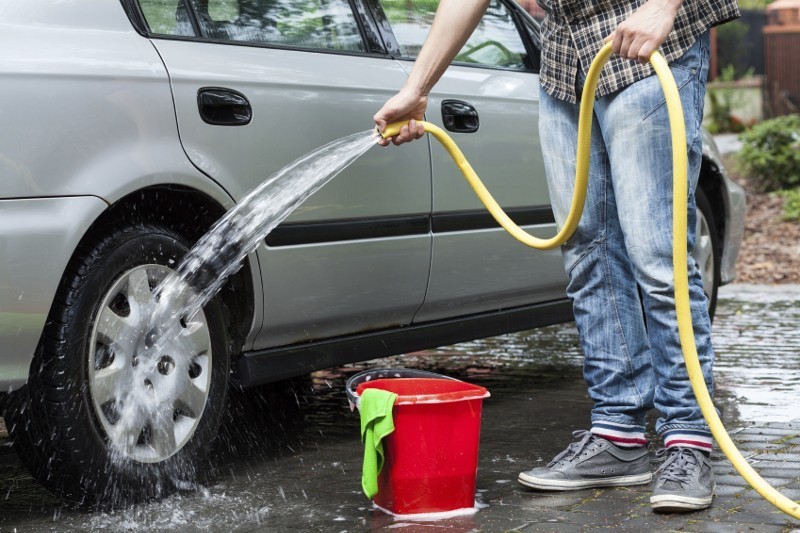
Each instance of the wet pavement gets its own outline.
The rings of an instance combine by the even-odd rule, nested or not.
[[[316,373],[309,377],[232,396],[229,421],[225,424],[210,464],[204,471],[199,485],[163,500],[113,512],[88,512],[68,508],[32,480],[13,452],[0,427],[0,531],[158,530],[163,531],[405,531],[568,531],[601,529],[642,531],[790,531],[800,527],[800,523],[783,514],[750,489],[718,451],[712,457],[717,480],[717,497],[711,509],[687,515],[656,515],[650,511],[648,487],[585,490],[568,493],[540,493],[527,490],[516,483],[517,472],[546,462],[571,440],[571,431],[587,428],[589,405],[581,375],[581,360],[574,325],[566,324]],[[453,376],[488,388],[493,396],[484,402],[476,500],[479,510],[472,515],[431,522],[399,521],[373,508],[360,489],[361,461],[358,414],[348,410],[343,386],[348,376],[367,367],[420,368]],[[732,437],[756,470],[792,500],[800,497],[800,287],[733,286],[722,289],[713,331],[717,353],[715,402]]]

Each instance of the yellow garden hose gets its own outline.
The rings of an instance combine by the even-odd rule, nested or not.
[[[665,96],[671,130],[673,153],[673,260],[676,314],[683,355],[693,390],[705,419],[719,447],[742,477],[764,498],[785,513],[800,520],[800,504],[791,500],[772,487],[750,466],[731,440],[718,415],[706,386],[698,358],[692,323],[688,286],[687,253],[687,207],[688,189],[686,139],[684,117],[678,90],[668,65],[659,52],[654,52],[650,59]],[[582,214],[587,190],[594,95],[600,73],[612,52],[611,43],[607,43],[600,51],[591,64],[583,90],[580,107],[575,185],[569,214],[559,233],[550,239],[539,239],[525,232],[508,217],[483,184],[460,150],[446,132],[431,123],[420,121],[424,129],[435,137],[448,152],[481,201],[500,225],[522,243],[537,249],[547,250],[560,246],[573,235]],[[407,122],[389,124],[382,133],[384,138],[395,136]]]

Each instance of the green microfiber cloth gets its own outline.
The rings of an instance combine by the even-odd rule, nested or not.
[[[362,487],[367,497],[371,499],[378,491],[378,476],[384,464],[384,453],[382,439],[394,432],[394,425],[392,415],[392,410],[397,394],[376,388],[367,388],[361,393],[359,406],[361,426],[361,437],[364,444],[364,456],[362,472]]]

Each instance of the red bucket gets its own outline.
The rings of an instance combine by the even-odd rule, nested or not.
[[[398,515],[439,513],[474,509],[482,400],[490,395],[486,388],[449,378],[407,378],[377,379],[358,384],[356,391],[360,395],[366,388],[377,388],[398,394],[393,410],[394,432],[384,439],[385,462],[378,479],[378,492],[373,499],[376,505],[389,513]]]

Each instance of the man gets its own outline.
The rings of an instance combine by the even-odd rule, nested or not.
[[[546,466],[520,473],[519,483],[538,490],[568,490],[605,486],[645,484],[652,479],[645,429],[645,413],[655,406],[661,413],[655,429],[665,443],[664,460],[653,487],[651,506],[660,512],[680,512],[707,508],[713,500],[714,482],[709,457],[713,441],[693,394],[683,360],[677,331],[672,273],[672,168],[668,118],[659,82],[646,62],[657,48],[667,58],[679,88],[686,122],[689,169],[688,250],[694,246],[695,210],[694,192],[701,164],[701,124],[709,53],[709,28],[738,16],[736,0],[539,0],[547,14],[542,26],[542,57],[540,101],[540,135],[553,209],[558,223],[563,225],[572,197],[580,91],[591,61],[605,41],[612,41],[615,54],[602,73],[596,96],[588,193],[584,214],[576,233],[562,248],[568,287],[585,356],[584,375],[593,404],[590,431],[574,432],[577,439]],[[412,119],[394,138],[381,141],[381,145],[401,144],[421,137],[424,132],[416,121],[423,118],[429,92],[476,27],[491,0],[442,0],[426,41],[403,88],[373,118],[380,129],[394,121]],[[690,257],[690,298],[696,342],[706,383],[711,391],[713,354],[706,300],[696,265]]]

